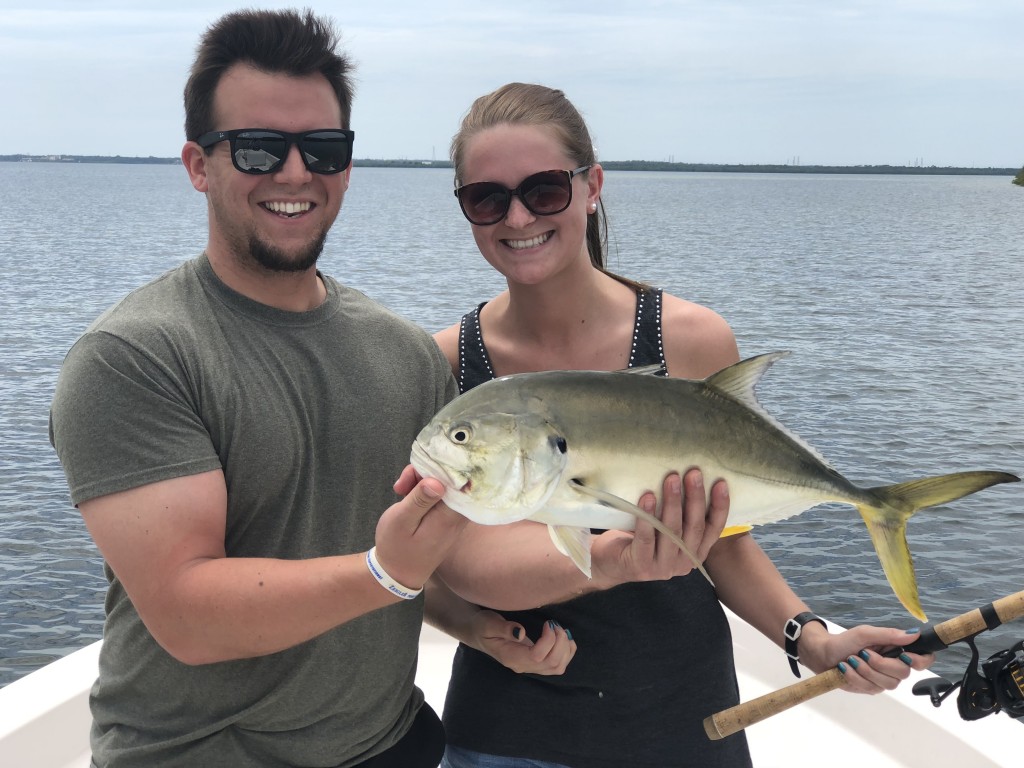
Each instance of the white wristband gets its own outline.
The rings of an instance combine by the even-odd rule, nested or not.
[[[423,592],[422,588],[418,589],[411,589],[395,581],[380,565],[376,557],[376,547],[372,547],[366,554],[366,560],[367,566],[371,574],[375,577],[382,587],[386,589],[393,594],[405,600],[410,600],[415,598]]]

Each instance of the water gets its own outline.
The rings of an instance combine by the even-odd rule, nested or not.
[[[794,352],[767,375],[758,392],[768,410],[818,448],[845,475],[862,486],[975,467],[1024,473],[1024,250],[1020,237],[1024,192],[1004,177],[747,175],[614,172],[607,174],[605,201],[612,219],[611,268],[713,307],[730,320],[745,355],[783,349]],[[47,439],[47,413],[62,355],[95,316],[132,288],[201,251],[205,241],[205,199],[191,188],[180,166],[0,164],[0,257],[2,268],[0,347],[0,686],[100,637],[105,586],[100,559],[67,495],[63,475]],[[358,169],[322,261],[322,268],[432,330],[443,328],[503,285],[479,256],[453,196],[447,169]],[[1024,553],[1024,486],[1008,484],[917,516],[908,528],[924,604],[933,620],[941,620],[1020,589],[1019,569]],[[866,622],[914,626],[889,590],[856,512],[828,505],[758,531],[758,539],[796,590],[820,613],[843,624]],[[981,641],[984,656],[1024,637],[1024,622],[991,632]],[[958,675],[967,657],[959,647],[942,655],[936,671]]]

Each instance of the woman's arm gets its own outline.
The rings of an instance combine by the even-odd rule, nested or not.
[[[783,649],[784,645],[783,629],[787,620],[810,609],[791,589],[772,562],[749,533],[724,539],[714,546],[705,564],[715,583],[720,601]],[[801,663],[816,673],[840,664],[846,678],[846,690],[872,694],[892,689],[909,676],[911,669],[925,669],[935,660],[933,655],[902,654],[897,658],[883,657],[880,653],[890,648],[904,646],[916,639],[918,633],[863,625],[834,635],[815,621],[804,626],[797,645]],[[786,664],[785,656],[780,652],[779,663]]]
[[[425,620],[431,625],[469,646],[490,656],[503,665],[518,673],[529,673],[545,675],[561,675],[575,654],[577,647],[570,632],[552,621],[544,624],[541,636],[535,640],[529,638],[521,624],[507,620],[496,612],[481,608],[464,600],[454,593],[435,575],[427,583],[425,590]]]

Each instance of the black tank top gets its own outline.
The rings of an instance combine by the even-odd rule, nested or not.
[[[728,622],[713,589],[699,572],[667,581],[627,584],[537,610],[504,612],[505,617],[524,625],[530,638],[538,638],[545,620],[553,619],[572,632],[579,650],[563,676],[518,675],[486,655],[461,644],[456,653],[443,716],[449,744],[486,753],[555,762],[576,768],[740,768],[752,766],[743,733],[711,742],[703,730],[703,718],[739,703]],[[665,365],[661,323],[661,290],[639,290],[629,366]],[[461,319],[458,384],[463,392],[494,377],[479,323],[481,305]]]
[[[630,368],[656,364],[662,367],[660,375],[667,375],[662,338],[661,319],[662,290],[648,289],[637,293],[637,302],[631,350],[628,366]],[[487,302],[483,302],[463,317],[460,324],[459,343],[459,363],[458,384],[461,394],[495,377],[490,359],[484,342],[480,325],[480,312]]]

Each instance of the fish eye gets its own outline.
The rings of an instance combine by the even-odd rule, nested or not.
[[[472,439],[472,431],[467,425],[455,425],[449,433],[449,437],[452,442],[459,445],[465,445]]]

